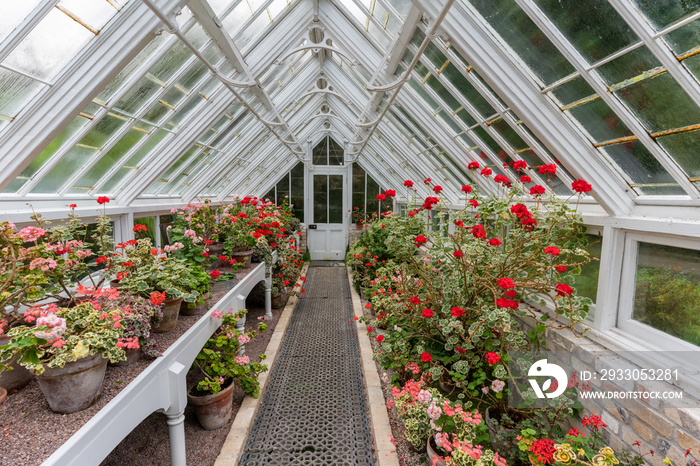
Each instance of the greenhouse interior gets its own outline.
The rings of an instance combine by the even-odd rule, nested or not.
[[[692,145],[700,142],[700,0],[6,0],[0,4],[0,465],[374,465],[387,466],[700,465],[700,155]]]

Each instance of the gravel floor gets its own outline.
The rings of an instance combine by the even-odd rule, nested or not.
[[[400,466],[420,466],[429,465],[430,463],[424,449],[422,452],[417,452],[411,444],[405,439],[404,434],[405,429],[403,422],[398,415],[396,408],[392,407],[388,411],[394,442],[399,460]],[[391,393],[391,385],[382,380],[381,383],[385,400],[393,400]],[[362,299],[362,306],[363,312],[366,317],[374,319],[376,316],[371,309],[368,309],[364,306],[370,301]],[[376,366],[381,378],[384,373],[386,373],[390,381],[394,373],[391,371],[384,370],[379,364],[375,362]],[[375,355],[380,345],[372,336],[370,339]]]
[[[56,414],[51,411],[36,381],[32,382],[20,391],[9,396],[0,408],[0,465],[27,466],[40,464],[103,407],[151,363],[151,359],[142,359],[126,367],[108,367],[101,396],[95,404],[85,410],[71,414]],[[108,457],[103,464],[109,465],[169,465],[169,448],[165,414],[154,413],[143,421]],[[193,412],[188,407],[185,422],[189,465],[213,465],[228,432],[228,427],[212,431],[205,431],[199,427]],[[175,329],[169,332],[156,335],[160,349],[164,351],[193,325],[202,315],[181,316]],[[256,358],[265,350],[281,312],[273,310],[273,320],[268,322],[268,330],[247,346],[247,352],[251,358]],[[258,316],[264,315],[264,308],[256,307],[249,310],[246,328],[257,327]],[[243,390],[237,389],[234,400],[234,411],[238,408],[244,396]],[[227,292],[218,292],[207,301],[207,310]],[[247,272],[239,272],[240,278]]]

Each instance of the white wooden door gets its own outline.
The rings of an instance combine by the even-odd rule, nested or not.
[[[308,225],[308,235],[307,239],[311,260],[344,260],[348,237],[348,215],[347,186],[348,180],[346,167],[318,169],[321,167],[316,167],[308,176],[311,194],[311,221]]]

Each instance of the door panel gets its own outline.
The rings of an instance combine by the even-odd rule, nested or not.
[[[345,174],[312,174],[313,182],[312,203],[313,207],[312,222],[308,230],[308,247],[312,260],[343,260],[347,243],[347,230],[343,217]]]

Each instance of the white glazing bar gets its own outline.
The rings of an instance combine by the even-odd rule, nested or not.
[[[700,191],[689,181],[688,177],[670,157],[653,139],[638,120],[625,105],[608,91],[608,87],[595,71],[591,72],[586,71],[586,61],[581,55],[567,40],[564,36],[538,7],[532,0],[514,0],[577,70],[588,83],[625,124],[645,147],[659,162],[692,199],[700,199]]]

